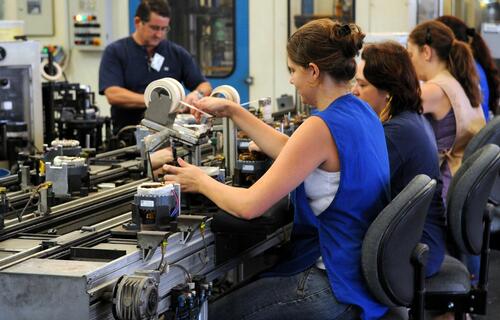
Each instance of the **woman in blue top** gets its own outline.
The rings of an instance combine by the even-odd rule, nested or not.
[[[220,117],[230,117],[238,127],[247,133],[266,154],[276,160],[264,176],[248,189],[228,186],[208,177],[198,168],[178,159],[180,167],[164,166],[165,180],[179,183],[184,192],[200,192],[230,214],[245,219],[253,219],[291,192],[295,210],[291,255],[265,276],[209,305],[209,319],[220,319],[357,319],[360,311],[362,319],[379,319],[388,309],[374,299],[368,291],[361,269],[361,246],[365,233],[373,220],[389,201],[389,165],[382,125],[369,105],[351,94],[349,82],[354,77],[356,69],[355,57],[362,46],[364,35],[355,24],[342,25],[329,19],[321,19],[309,22],[292,35],[287,46],[290,80],[305,103],[316,107],[320,111],[309,118],[289,138],[265,124],[243,108],[228,100],[213,98],[202,99],[195,105],[203,110]]]
[[[464,21],[454,16],[445,15],[436,19],[449,27],[455,35],[456,39],[469,44],[471,48],[474,57],[479,78],[482,96],[482,106],[486,121],[489,121],[489,111],[496,115],[499,102],[500,92],[500,82],[499,73],[490,51],[480,34],[476,32],[474,28],[468,28]]]
[[[445,212],[441,194],[442,190],[437,152],[437,146],[432,128],[423,115],[420,85],[416,73],[406,49],[396,42],[384,42],[366,46],[363,50],[356,74],[356,84],[353,90],[354,94],[370,104],[383,122],[390,162],[391,178],[391,194],[394,199],[417,174],[425,174],[439,182],[428,212],[421,241],[430,247],[426,269],[426,276],[431,276],[439,271],[445,252]]]

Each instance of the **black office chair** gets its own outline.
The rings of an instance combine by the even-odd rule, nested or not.
[[[470,140],[464,152],[463,159],[464,161],[474,153],[482,147],[487,144],[494,144],[500,146],[500,116],[494,118],[483,128]]]
[[[471,288],[471,282],[470,275],[467,269],[459,260],[447,255],[439,273],[425,281],[425,308],[429,310],[446,311],[455,312],[455,319],[464,319],[466,313],[481,314],[486,314],[490,228],[492,205],[487,203],[490,192],[500,169],[500,148],[492,144],[488,144],[475,152],[466,159],[453,178],[451,182],[447,197],[447,213],[448,229],[453,247],[451,251],[454,256],[458,253],[472,255],[481,255],[481,263],[478,288]]]
[[[465,160],[476,151],[487,144],[494,144],[500,146],[500,117],[495,117],[481,130],[473,137],[465,149],[463,159]],[[500,250],[500,170],[499,173],[492,188],[490,195],[489,200],[495,207],[492,220],[491,233],[492,231],[490,246],[495,249]]]
[[[423,309],[425,266],[428,250],[426,245],[419,243],[430,203],[435,192],[436,182],[425,175],[418,175],[389,203],[373,222],[366,233],[362,247],[362,267],[364,276],[371,292],[381,303],[394,308],[389,311],[384,319],[406,318],[407,314],[400,315],[401,310],[395,307],[410,307],[410,313],[413,319],[423,319]]]

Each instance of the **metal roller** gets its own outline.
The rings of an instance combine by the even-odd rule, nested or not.
[[[234,102],[238,104],[240,104],[240,97],[238,92],[234,87],[227,85],[223,85],[215,88],[212,92],[211,97],[215,97],[224,98]]]
[[[174,113],[183,108],[179,105],[179,102],[185,99],[185,94],[183,86],[176,79],[172,78],[163,78],[152,82],[147,86],[145,91],[144,96],[145,105],[149,107],[152,98],[153,92],[159,96],[165,95],[169,97],[171,101],[169,108],[169,113]]]

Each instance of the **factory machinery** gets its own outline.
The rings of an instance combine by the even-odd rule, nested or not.
[[[274,256],[271,249],[286,242],[290,234],[291,211],[286,197],[262,217],[252,221],[243,221],[223,212],[201,195],[181,194],[180,185],[157,182],[151,166],[152,153],[167,145],[196,165],[208,164],[203,151],[211,137],[210,119],[203,125],[179,124],[176,120],[176,112],[185,91],[176,80],[166,78],[151,84],[146,91],[147,112],[136,132],[138,144],[130,149],[139,149],[140,159],[118,161],[129,149],[114,151],[85,159],[80,157],[81,151],[76,143],[58,141],[43,154],[42,168],[23,168],[19,177],[8,177],[0,180],[0,209],[4,219],[0,232],[0,319],[206,319],[209,300],[215,298],[227,284],[223,279],[238,283],[267,266]],[[205,168],[213,178],[223,181],[232,167],[226,163],[219,166]],[[237,92],[229,86],[215,88],[213,95],[239,102]],[[12,213],[12,202],[18,194],[29,195],[21,212]],[[95,188],[112,181],[113,188]],[[40,172],[44,172],[44,180],[40,180]],[[8,192],[18,186],[21,190]],[[32,206],[33,198],[38,201]]]

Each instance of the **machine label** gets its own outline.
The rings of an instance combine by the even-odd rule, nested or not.
[[[248,148],[249,144],[250,143],[246,141],[244,142],[240,142],[239,147],[242,148]]]
[[[154,207],[154,201],[152,200],[141,200],[140,202],[140,206],[143,207]]]
[[[242,171],[253,172],[254,170],[254,166],[252,165],[243,165],[242,170]]]

